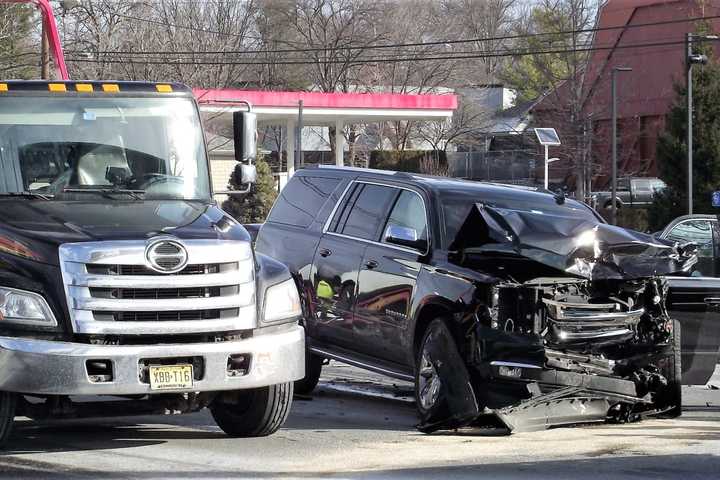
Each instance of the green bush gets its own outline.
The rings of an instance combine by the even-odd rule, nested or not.
[[[267,162],[260,160],[256,162],[257,172],[257,182],[253,184],[248,194],[234,195],[230,197],[222,204],[222,208],[241,223],[260,223],[264,222],[277,196],[277,192],[274,179],[272,175],[271,169]],[[240,164],[238,164],[230,177],[228,188],[237,190],[242,188],[240,182]]]
[[[431,172],[424,172],[423,163],[423,159],[427,159],[430,156],[437,157],[441,165],[447,165],[446,155],[444,151],[426,151],[414,150],[394,151],[396,150],[385,151],[375,150],[370,153],[369,167],[378,169],[399,171],[415,173],[433,173]]]

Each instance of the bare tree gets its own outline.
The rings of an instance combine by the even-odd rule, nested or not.
[[[125,2],[114,0],[93,0],[79,3],[67,12],[62,24],[66,47],[73,54],[70,58],[84,57],[85,61],[70,62],[70,67],[76,76],[88,78],[109,78],[178,81],[200,87],[226,87],[246,84],[255,78],[253,67],[254,55],[260,44],[254,28],[255,4],[252,0],[237,2],[229,0],[208,0],[204,2],[190,2],[183,0],[160,0],[156,2]],[[250,51],[251,55],[239,54],[240,51]],[[205,52],[218,52],[210,55]]]
[[[573,173],[576,196],[581,199],[586,196],[591,135],[588,118],[583,113],[584,97],[584,72],[588,53],[581,50],[591,41],[589,34],[582,31],[594,27],[599,0],[542,0],[522,14],[516,33],[536,35],[526,37],[518,43],[517,48],[531,50],[563,50],[564,53],[528,55],[521,56],[509,65],[503,79],[517,87],[520,97],[526,99],[544,95],[544,99],[535,109],[535,121],[556,128],[560,134],[563,144],[559,157],[568,163]]]

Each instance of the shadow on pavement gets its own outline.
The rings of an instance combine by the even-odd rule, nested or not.
[[[26,421],[17,421],[7,447],[0,452],[0,459],[5,455],[38,453],[85,451],[140,447],[156,445],[175,440],[203,440],[219,438],[227,438],[223,433],[191,429],[178,430],[175,425],[151,425],[136,423],[115,419],[98,419],[92,423],[85,423],[89,420],[77,421],[38,422]],[[156,417],[156,421],[162,422],[165,417]]]
[[[720,466],[720,457],[715,455],[688,454],[684,455],[652,455],[646,456],[622,455],[609,455],[593,458],[511,463],[500,463],[428,466],[414,468],[355,471],[351,472],[305,471],[262,471],[222,470],[158,472],[148,471],[120,472],[103,472],[102,478],[110,480],[124,478],[150,479],[181,478],[202,478],[208,480],[219,478],[327,478],[368,479],[475,479],[479,478],[510,479],[556,480],[560,478],[580,478],[584,480],[605,479],[633,479],[646,478],[659,479],[682,478],[686,480],[705,478],[715,478]],[[57,472],[52,470],[53,464],[19,459],[4,459],[0,458],[0,478],[15,478],[21,475],[26,478],[81,479],[98,478],[98,472],[78,469]]]

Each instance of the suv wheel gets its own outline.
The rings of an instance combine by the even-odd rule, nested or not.
[[[439,402],[442,383],[437,371],[433,363],[428,350],[428,344],[432,339],[432,335],[437,331],[436,324],[444,324],[443,320],[437,319],[431,322],[426,329],[421,342],[419,346],[415,364],[415,395],[416,405],[421,417],[425,417],[436,409]]]
[[[321,375],[324,358],[307,351],[305,357],[305,377],[294,382],[294,389],[295,393],[306,395],[310,394],[316,387]]]
[[[293,391],[293,382],[258,388],[226,392],[218,396],[209,407],[218,426],[228,435],[234,437],[259,437],[273,434],[280,428],[288,417],[292,401]]]
[[[16,410],[17,396],[15,393],[5,392],[0,392],[0,447],[4,447],[11,433],[13,425]]]

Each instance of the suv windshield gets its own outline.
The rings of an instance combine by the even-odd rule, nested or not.
[[[200,122],[193,102],[189,98],[125,97],[88,98],[84,97],[18,97],[0,98],[0,195],[18,194],[45,199],[75,199],[89,195],[99,195],[107,199],[170,199],[203,200],[210,198],[209,177]]]

